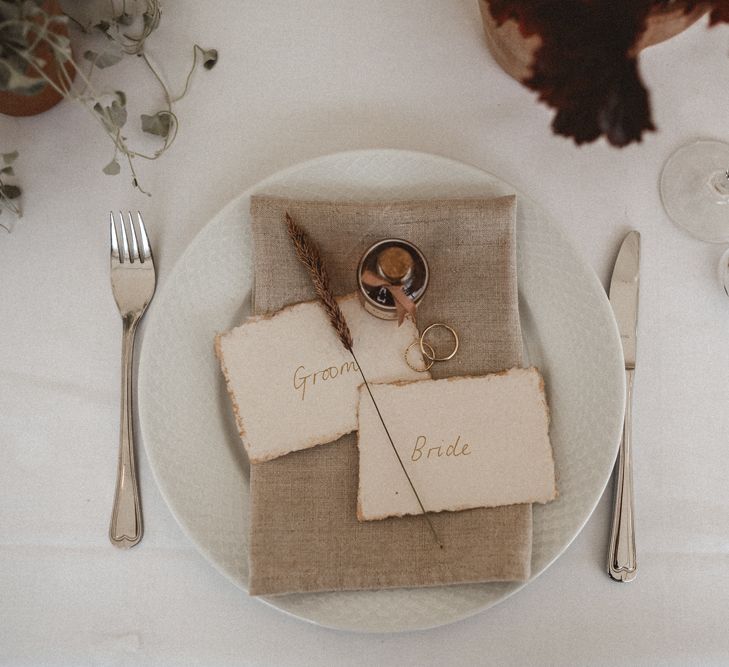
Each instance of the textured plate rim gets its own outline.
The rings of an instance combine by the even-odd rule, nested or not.
[[[164,289],[208,230],[242,200],[249,197],[265,187],[295,173],[333,159],[349,157],[353,158],[385,154],[411,155],[423,159],[434,159],[461,169],[466,167],[475,174],[484,175],[496,180],[512,189],[517,197],[529,200],[534,207],[549,220],[554,229],[560,234],[560,242],[568,248],[575,263],[602,296],[603,307],[612,312],[602,284],[593,269],[576,247],[559,222],[547,214],[537,202],[497,175],[473,164],[437,154],[422,151],[386,148],[374,148],[343,151],[325,154],[289,166],[271,174],[247,188],[227,202],[196,233],[170,269]],[[521,582],[501,597],[440,622],[398,628],[385,632],[324,623],[277,605],[274,597],[260,596],[256,598],[287,616],[301,620],[318,627],[361,634],[392,634],[425,630],[446,626],[471,617],[501,603],[520,591],[544,572],[566,551],[582,531],[594,512],[610,480],[613,470],[612,465],[606,473],[584,518],[571,536],[547,563],[532,573],[527,581]],[[217,563],[207,546],[196,537],[175,509],[158,474],[153,455],[144,436],[146,412],[140,404],[138,412],[141,438],[154,480],[165,503],[183,533],[216,571],[240,589],[246,591],[239,581]],[[139,369],[145,366],[148,348],[142,338]],[[611,316],[613,338],[622,355],[617,324]],[[618,428],[611,458],[615,458],[620,442],[620,434],[622,430]],[[625,395],[624,377],[619,391]],[[140,383],[143,376],[139,371]]]

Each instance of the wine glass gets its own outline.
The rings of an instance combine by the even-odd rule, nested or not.
[[[675,223],[700,240],[716,243],[729,242],[729,143],[711,140],[699,140],[683,146],[672,154],[664,166],[660,181],[660,191],[663,204],[668,215]]]
[[[719,280],[728,297],[729,295],[729,249],[727,249],[722,256],[720,260],[718,270]]]

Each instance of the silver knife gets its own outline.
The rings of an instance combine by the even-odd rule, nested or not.
[[[635,540],[631,442],[632,398],[633,383],[636,361],[636,332],[638,312],[639,289],[640,233],[632,230],[623,241],[614,267],[610,285],[609,298],[619,329],[625,362],[626,382],[626,406],[622,438],[617,460],[613,511],[608,562],[608,573],[615,581],[630,582],[636,577],[637,569]]]

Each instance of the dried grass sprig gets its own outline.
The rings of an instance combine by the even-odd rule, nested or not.
[[[320,299],[330,321],[344,347],[348,350],[352,350],[353,340],[345,318],[332,292],[328,274],[318,249],[308,235],[293,219],[287,211],[285,216],[289,235],[294,247],[297,257],[309,272],[315,292]]]
[[[442,544],[430,518],[427,513],[391,436],[373,395],[363,370],[356,357],[353,348],[353,339],[345,318],[337,302],[331,289],[328,273],[317,246],[309,236],[293,219],[287,211],[285,215],[288,233],[298,258],[308,271],[314,288],[340,341],[350,353],[360,374],[394,452],[412,490],[438,546],[442,549]]]

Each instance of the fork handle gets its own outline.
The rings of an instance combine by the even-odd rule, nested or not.
[[[621,443],[617,461],[617,468],[608,568],[609,576],[617,581],[628,582],[635,578],[637,571],[636,549],[635,542],[632,460],[632,396],[634,371],[630,368],[626,373],[627,386],[625,418]]]
[[[135,467],[134,448],[133,418],[132,381],[134,341],[137,321],[127,317],[123,321],[121,384],[121,408],[119,453],[116,488],[109,532],[110,541],[117,547],[125,549],[135,546],[142,538],[143,530],[140,501]]]

